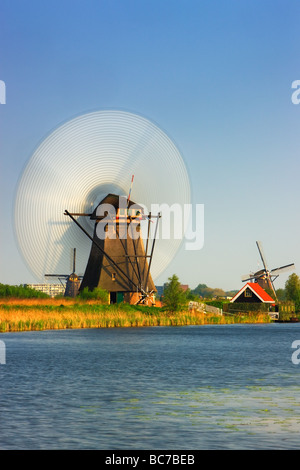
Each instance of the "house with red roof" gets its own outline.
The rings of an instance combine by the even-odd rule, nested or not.
[[[247,282],[243,287],[230,301],[231,303],[235,302],[246,303],[262,303],[271,305],[275,305],[275,300],[271,298],[271,296],[257,283],[253,283]]]

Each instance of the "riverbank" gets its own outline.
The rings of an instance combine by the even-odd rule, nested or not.
[[[54,329],[106,328],[121,327],[173,326],[216,324],[251,323],[270,323],[268,315],[260,313],[251,314],[221,315],[206,314],[201,312],[185,311],[174,313],[169,313],[158,307],[135,306],[126,304],[102,305],[94,301],[81,301],[70,299],[0,299],[0,332],[35,331]]]

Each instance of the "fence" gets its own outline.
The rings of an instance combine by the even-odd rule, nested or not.
[[[209,313],[213,313],[217,315],[223,315],[223,313],[222,309],[209,305],[205,305],[205,311]]]
[[[203,303],[191,301],[190,303],[189,301],[189,309],[201,312],[212,313],[217,315],[221,315],[223,314],[222,309],[209,305]]]

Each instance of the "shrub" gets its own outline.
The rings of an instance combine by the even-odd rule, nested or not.
[[[185,308],[187,304],[187,300],[186,295],[182,288],[181,288],[179,280],[177,276],[173,275],[172,277],[168,278],[169,281],[166,286],[164,290],[164,295],[163,302],[166,310],[170,312],[175,312],[181,310]]]
[[[206,301],[205,304],[208,305],[221,309],[223,309],[223,305],[224,303],[223,301],[219,301],[215,300],[216,301]]]
[[[108,303],[109,295],[109,293],[105,290],[98,287],[93,289],[91,292],[88,287],[86,287],[81,291],[79,292],[78,297],[84,300],[98,300],[103,303]]]

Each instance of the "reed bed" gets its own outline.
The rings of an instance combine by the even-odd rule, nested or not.
[[[58,307],[62,305],[66,306],[79,305],[99,305],[99,301],[95,300],[79,300],[75,298],[62,297],[50,298],[16,298],[10,297],[9,299],[5,298],[0,298],[0,306],[19,306],[23,307],[42,306],[49,306]]]
[[[80,301],[73,299],[11,299],[4,301],[0,300],[0,332],[34,331],[61,329],[130,327],[167,326],[176,326],[218,324],[249,323],[265,323],[270,321],[268,315],[262,313],[226,315],[216,315],[193,311],[185,311],[174,313],[165,312],[163,308],[134,306],[126,304],[108,305],[102,305],[95,301]]]

